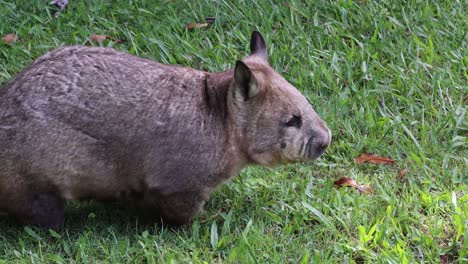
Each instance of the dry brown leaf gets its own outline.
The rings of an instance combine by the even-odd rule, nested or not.
[[[289,8],[294,11],[297,11],[297,8],[292,4],[288,2],[284,2],[282,3],[284,7]]]
[[[187,26],[188,29],[201,28],[208,26],[208,23],[189,23]]]
[[[372,193],[372,188],[368,185],[361,185],[356,188],[360,193],[361,194],[366,193],[364,194],[368,195]]]
[[[406,167],[400,171],[398,175],[399,179],[400,178],[406,177],[405,176],[407,173],[407,168]]]
[[[113,36],[107,36],[107,39],[112,41],[117,44],[121,44],[121,43],[125,42],[125,40],[119,39]]]
[[[338,187],[347,186],[351,187],[355,187],[355,188],[359,186],[352,178],[346,177],[342,177],[342,178],[334,182],[334,186],[335,185]]]
[[[91,40],[94,42],[102,42],[106,40],[107,39],[109,39],[109,36],[103,35],[98,35],[94,34],[91,36]]]
[[[369,162],[375,164],[393,164],[394,162],[395,161],[389,158],[383,157],[373,154],[368,154],[362,153],[359,157],[355,158],[355,161],[359,164],[366,163],[364,162]]]
[[[3,38],[2,36],[2,41],[6,43],[6,44],[10,44],[16,41],[17,39],[17,35],[14,33],[8,33],[10,34],[6,34]]]
[[[346,186],[347,187],[352,187],[359,191],[360,194],[364,194],[363,193],[367,194],[367,195],[372,193],[372,188],[368,185],[358,185],[352,178],[346,177],[342,177],[342,178],[334,182],[335,183],[333,184],[339,188],[340,187]]]

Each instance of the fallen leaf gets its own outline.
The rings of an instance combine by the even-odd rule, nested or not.
[[[6,44],[10,44],[16,41],[17,39],[17,35],[14,33],[8,33],[10,34],[6,34],[2,39]]]
[[[105,37],[108,37],[105,39],[113,41],[114,43],[119,44],[125,42],[125,40],[119,39],[113,36],[109,36],[111,35]]]
[[[359,186],[352,178],[346,177],[342,177],[342,178],[334,182],[334,186],[335,185],[339,187],[346,186],[352,187],[356,187],[355,188]]]
[[[91,42],[102,42],[106,40],[112,41],[116,44],[120,44],[125,42],[126,40],[119,39],[109,35],[102,35],[93,34],[90,38]],[[90,43],[90,41],[85,42],[89,45]]]
[[[364,193],[367,194],[371,194],[372,192],[372,188],[368,185],[359,185],[351,178],[347,177],[343,177],[340,179],[335,181],[334,184],[336,186],[339,188],[340,187],[346,186],[347,187],[353,187],[359,191],[361,195],[362,194]]]
[[[205,17],[205,23],[209,24],[213,24],[215,21],[215,17]]]
[[[359,1],[363,4],[367,4],[367,0],[361,0]]]
[[[208,23],[189,23],[187,26],[188,29],[201,28],[208,26]]]
[[[359,194],[366,193],[364,194],[368,195],[372,193],[372,188],[368,185],[361,185],[357,187],[357,190],[361,193]]]
[[[406,167],[400,171],[398,175],[399,179],[400,178],[406,177],[405,176],[407,173],[407,168]]]
[[[94,34],[91,36],[91,40],[94,42],[102,42],[109,38],[108,36],[104,35],[98,35]]]
[[[297,8],[292,4],[288,2],[283,2],[282,4],[284,7],[289,8],[294,11],[297,11]]]
[[[393,164],[394,162],[395,161],[389,158],[379,156],[374,154],[366,154],[364,153],[359,156],[360,157],[355,158],[355,161],[359,164],[366,163],[364,162],[369,162],[375,164]]]

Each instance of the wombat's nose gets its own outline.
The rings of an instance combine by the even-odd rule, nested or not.
[[[307,158],[311,159],[315,159],[322,155],[325,151],[329,145],[331,141],[331,132],[323,121],[319,120],[315,125],[309,132],[310,137],[306,145],[306,153]]]
[[[329,145],[330,141],[328,138],[326,139],[324,139],[324,140],[317,144],[317,152],[321,154],[326,150]]]
[[[330,142],[324,142],[319,146],[322,148],[326,149],[328,147],[329,143]]]
[[[331,141],[331,133],[329,129],[325,126],[316,134],[318,134],[315,140],[316,140],[316,146],[317,150],[316,151],[319,155],[323,154],[329,145]]]
[[[326,148],[330,145],[332,137],[330,129],[326,128],[327,132],[327,136],[322,145],[322,147]]]
[[[329,142],[324,142],[318,146],[317,151],[321,154],[327,149],[329,144],[331,143]]]

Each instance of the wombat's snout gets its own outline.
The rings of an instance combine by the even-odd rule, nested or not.
[[[316,159],[322,155],[325,151],[329,145],[331,141],[331,133],[329,129],[322,120],[319,125],[319,126],[312,130],[311,135],[307,143],[306,151],[307,155],[307,158],[312,159]]]
[[[322,140],[320,140],[317,144],[317,150],[316,150],[319,156],[323,154],[327,148],[330,143],[330,136],[326,136],[326,138]]]

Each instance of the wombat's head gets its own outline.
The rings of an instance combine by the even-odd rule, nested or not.
[[[229,107],[235,122],[240,132],[241,145],[251,162],[266,165],[271,165],[283,163],[314,160],[322,154],[330,143],[331,139],[331,134],[324,121],[321,120],[307,100],[296,88],[289,83],[269,65],[267,55],[265,40],[259,32],[253,31],[251,38],[251,54],[241,61],[237,61],[234,71],[234,80],[230,86]]]

